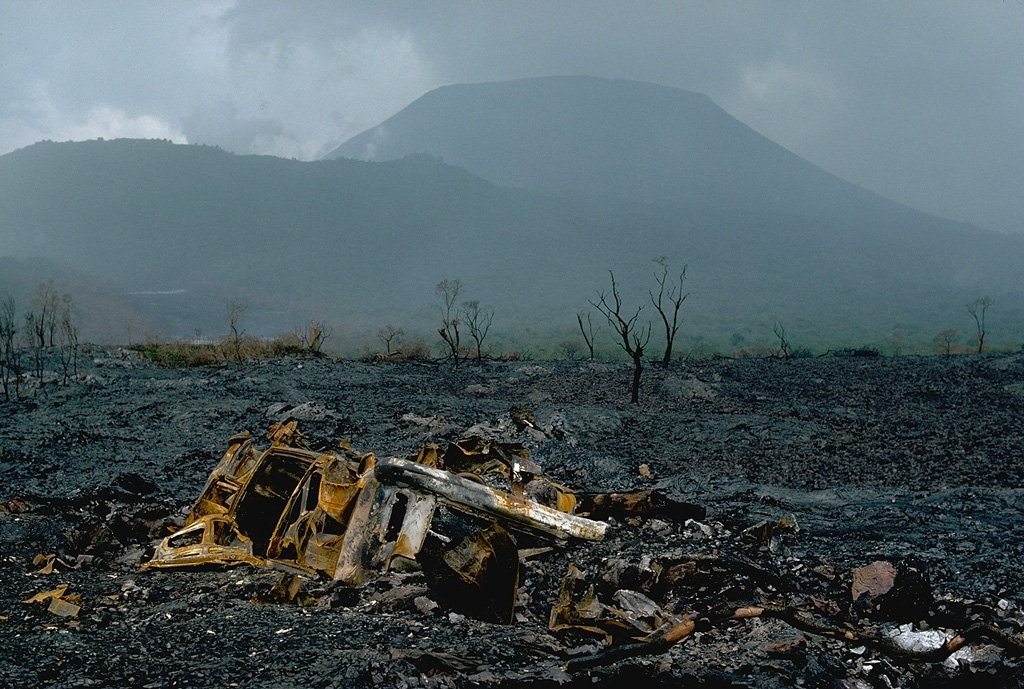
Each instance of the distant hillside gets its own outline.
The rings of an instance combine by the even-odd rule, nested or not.
[[[505,284],[516,285],[515,275],[551,261],[551,257],[531,255],[522,248],[536,245],[558,222],[546,208],[424,155],[382,165],[343,160],[308,163],[260,156],[235,156],[215,148],[177,145],[157,141],[119,140],[76,143],[41,143],[0,157],[0,255],[47,258],[110,279],[156,308],[197,312],[197,325],[184,328],[184,334],[219,326],[225,301],[237,295],[261,307],[247,312],[248,320],[261,319],[258,330],[287,330],[309,318],[364,316],[391,309],[426,308],[434,298],[433,287],[443,277],[458,275],[474,286],[474,296],[489,299],[505,293],[489,276],[509,276]]]
[[[347,141],[326,157],[384,161],[419,153],[430,154],[494,182],[550,194],[574,196],[606,211],[601,216],[621,228],[618,240],[628,252],[653,233],[668,254],[691,263],[695,271],[710,271],[720,279],[705,298],[716,303],[715,311],[722,316],[736,309],[735,298],[743,301],[757,313],[798,313],[836,333],[830,315],[847,314],[840,322],[876,321],[872,329],[919,330],[943,320],[958,328],[963,299],[972,292],[998,294],[1013,333],[1021,332],[1022,283],[1018,276],[1024,238],[1006,236],[921,213],[833,176],[743,125],[703,95],[648,83],[590,77],[548,77],[504,82],[453,85],[432,90],[383,123]]]
[[[643,82],[580,76],[533,78],[513,81],[445,86],[431,91],[379,125],[350,139],[325,157],[385,161],[425,152],[496,183],[535,190],[579,193],[688,207],[708,206],[839,219],[851,212],[891,213],[910,210],[827,173],[740,123],[702,94]]]
[[[375,329],[389,322],[435,344],[434,286],[443,278],[460,277],[466,285],[465,297],[496,306],[493,342],[538,352],[575,333],[575,313],[608,284],[607,270],[614,269],[628,307],[646,303],[656,256],[665,255],[674,267],[689,263],[683,334],[685,348],[702,339],[722,348],[771,342],[774,321],[784,321],[794,345],[880,342],[897,331],[916,341],[927,341],[943,328],[973,328],[963,304],[986,293],[996,300],[990,318],[990,341],[1024,339],[1019,265],[1024,265],[1024,241],[921,215],[872,197],[876,214],[829,218],[780,209],[655,203],[632,199],[542,193],[497,185],[425,154],[379,164],[344,159],[310,162],[228,154],[218,149],[156,141],[120,140],[73,143],[44,142],[0,157],[0,258],[0,271],[18,265],[20,295],[28,294],[38,272],[23,267],[45,265],[74,278],[95,322],[113,324],[102,330],[111,341],[127,337],[217,335],[226,331],[226,301],[239,298],[249,306],[240,325],[250,334],[275,334],[317,319],[335,325],[334,346],[375,346]],[[606,350],[615,350],[605,326],[601,336]]]

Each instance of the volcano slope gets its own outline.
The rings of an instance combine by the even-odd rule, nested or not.
[[[7,686],[132,686],[355,687],[569,686],[634,679],[665,686],[872,687],[974,686],[1021,686],[1020,634],[1024,631],[1024,354],[918,358],[840,357],[698,361],[645,372],[639,407],[627,404],[628,366],[601,362],[488,362],[459,368],[429,363],[376,364],[322,359],[283,359],[186,370],[160,369],[125,351],[93,349],[80,364],[81,381],[66,388],[51,382],[27,399],[0,407],[0,684]],[[355,591],[320,581],[307,581],[300,602],[274,602],[271,590],[282,574],[262,568],[139,570],[147,547],[181,522],[232,434],[248,429],[259,439],[273,421],[296,418],[310,446],[327,448],[346,438],[359,451],[402,456],[429,442],[453,441],[477,423],[507,430],[510,409],[528,407],[544,434],[520,432],[547,476],[581,492],[645,490],[707,508],[700,520],[668,514],[612,517],[603,542],[564,545],[522,559],[515,624],[491,625],[437,605],[420,572],[389,573]],[[578,628],[548,628],[572,564],[586,599],[612,617],[706,617],[683,641],[619,659],[603,657],[605,634]],[[897,581],[852,601],[853,571],[879,561],[892,562]],[[881,638],[926,645],[967,630],[968,643],[953,656],[909,657]],[[751,604],[800,614],[727,621],[711,612]],[[633,592],[642,593],[658,610],[638,613]],[[611,634],[617,647],[642,634]]]

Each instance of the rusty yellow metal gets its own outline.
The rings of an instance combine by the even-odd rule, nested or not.
[[[224,565],[245,563],[260,566],[265,564],[265,560],[253,555],[252,541],[238,531],[233,521],[228,516],[207,514],[200,517],[156,545],[152,558],[142,566],[149,567],[181,566],[219,564]]]
[[[469,438],[450,444],[444,453],[434,444],[425,445],[409,459],[359,454],[344,442],[337,451],[317,452],[306,446],[294,422],[273,425],[267,435],[272,444],[263,452],[255,450],[249,432],[233,436],[192,509],[183,528],[155,545],[153,555],[144,568],[245,564],[276,567],[293,573],[325,576],[356,587],[389,568],[395,558],[414,561],[424,545],[438,501],[521,531],[557,539],[600,539],[607,525],[574,515],[575,496],[563,487],[550,483],[555,506],[542,505],[523,493],[523,480],[535,480],[541,469],[527,458],[525,448]],[[509,492],[486,485],[480,474],[488,474],[509,482]],[[473,472],[469,478],[456,472]]]
[[[521,499],[488,486],[441,470],[423,466],[398,458],[387,458],[378,462],[375,473],[379,481],[429,492],[437,495],[453,505],[509,521],[518,527],[560,538],[575,538],[589,540],[601,540],[606,530],[606,524],[567,513],[529,500]]]

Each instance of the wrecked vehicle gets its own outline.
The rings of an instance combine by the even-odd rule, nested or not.
[[[433,444],[425,445],[414,458],[377,458],[373,453],[359,455],[344,443],[340,451],[316,452],[305,444],[295,422],[273,424],[268,434],[271,446],[259,453],[248,432],[234,436],[189,514],[184,527],[159,542],[144,568],[247,564],[275,568],[296,576],[325,576],[349,586],[359,586],[386,570],[422,569],[449,597],[472,609],[478,617],[504,623],[511,621],[518,578],[518,539],[523,540],[602,539],[607,524],[573,514],[577,499],[570,491],[539,476],[540,468],[529,460],[524,447],[470,437],[451,443],[443,453]],[[508,482],[508,491],[486,483]]]

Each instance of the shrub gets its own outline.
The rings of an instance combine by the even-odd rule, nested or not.
[[[777,356],[777,349],[766,345],[756,345],[744,347],[734,349],[731,353],[732,357],[737,359],[752,358],[765,358]]]
[[[572,339],[567,339],[558,344],[556,350],[560,358],[574,361],[582,359],[584,354],[583,346],[578,340]]]
[[[877,357],[881,356],[880,350],[874,347],[863,347],[861,348],[848,348],[837,350],[833,350],[829,353],[836,356],[861,357]]]
[[[129,348],[139,352],[145,358],[159,365],[171,368],[185,368],[218,365],[231,361],[267,359],[285,356],[304,356],[317,353],[308,351],[295,333],[271,339],[262,339],[250,336],[231,337],[216,343],[197,343],[185,341],[165,342],[161,340],[151,339],[144,344],[133,345]]]
[[[225,360],[219,351],[219,344],[195,344],[181,341],[169,343],[152,339],[143,344],[132,345],[132,349],[139,351],[143,357],[159,365],[172,368],[183,368],[212,365]]]
[[[429,346],[421,339],[417,337],[404,342],[397,350],[405,360],[426,360],[431,358],[431,351]]]
[[[527,356],[518,350],[508,350],[499,353],[493,357],[493,360],[507,362],[526,360]]]

